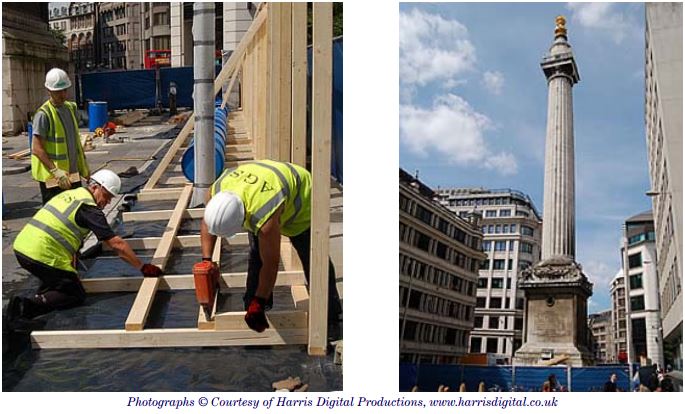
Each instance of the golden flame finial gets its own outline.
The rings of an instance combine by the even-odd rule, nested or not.
[[[555,20],[556,24],[555,33],[556,36],[566,36],[567,31],[565,26],[566,22],[566,18],[562,15],[558,15]]]

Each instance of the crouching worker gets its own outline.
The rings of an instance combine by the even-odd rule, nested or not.
[[[311,174],[305,169],[292,164],[267,160],[262,160],[244,164],[224,172],[211,187],[209,194],[211,198],[206,205],[204,219],[201,225],[201,247],[204,261],[210,261],[217,236],[228,238],[241,231],[248,231],[250,250],[245,294],[243,298],[246,312],[245,321],[251,329],[261,333],[269,326],[264,313],[273,306],[273,290],[277,277],[280,255],[280,235],[288,236],[302,263],[307,281],[309,280],[311,196]],[[341,308],[335,282],[335,274],[333,266],[329,259],[328,314],[329,325],[337,323]]]
[[[115,234],[109,225],[102,210],[121,189],[121,179],[111,170],[100,170],[91,176],[87,186],[65,191],[55,196],[37,212],[16,237],[13,247],[20,266],[39,279],[42,283],[33,298],[13,297],[9,303],[6,316],[10,325],[18,329],[26,324],[28,319],[56,310],[66,309],[81,305],[84,301],[86,294],[75,269],[76,255],[84,239],[92,231],[98,239],[116,251],[119,257],[141,271],[145,277],[157,277],[162,275],[161,269],[156,266],[143,263],[124,240]]]

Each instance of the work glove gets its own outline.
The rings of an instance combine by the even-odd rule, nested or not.
[[[50,174],[57,180],[59,188],[63,190],[67,190],[71,188],[71,183],[69,179],[68,174],[63,170],[57,167],[53,168],[55,169],[50,170]]]
[[[245,316],[245,320],[248,326],[253,330],[260,333],[270,326],[269,325],[266,319],[264,311],[266,300],[262,298],[257,297],[253,297],[252,301],[251,301]]]
[[[163,275],[163,271],[158,267],[154,265],[150,264],[144,264],[141,268],[140,270],[144,277],[158,277]]]

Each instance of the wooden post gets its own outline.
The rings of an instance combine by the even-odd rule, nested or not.
[[[307,113],[306,109],[307,101],[307,3],[292,3],[292,76],[292,141],[291,162],[306,168],[306,135]]]
[[[291,91],[292,75],[291,71],[292,63],[292,12],[290,3],[282,3],[281,8],[281,25],[279,38],[280,46],[280,56],[279,61],[280,69],[280,79],[278,85],[279,90],[278,95],[280,110],[278,114],[278,124],[276,135],[278,142],[278,160],[287,162],[290,161],[291,149],[291,121],[292,89]]]
[[[328,273],[329,253],[330,185],[331,130],[332,116],[332,3],[313,3],[313,24],[312,133],[312,201],[310,279],[310,299],[308,352],[312,355],[325,355],[327,346]]]
[[[279,129],[279,119],[281,108],[280,92],[281,90],[280,85],[282,73],[281,58],[281,36],[282,15],[283,3],[274,2],[268,4],[268,11],[267,28],[268,32],[267,49],[267,97],[266,140],[266,158],[278,160],[279,156],[279,141],[278,137]]]

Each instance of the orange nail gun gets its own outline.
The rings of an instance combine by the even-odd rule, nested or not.
[[[202,261],[194,265],[192,271],[193,271],[195,288],[197,300],[203,309],[207,320],[211,320],[212,314],[212,310],[216,297],[219,292],[219,280],[220,274],[218,266],[215,263],[207,261]]]

